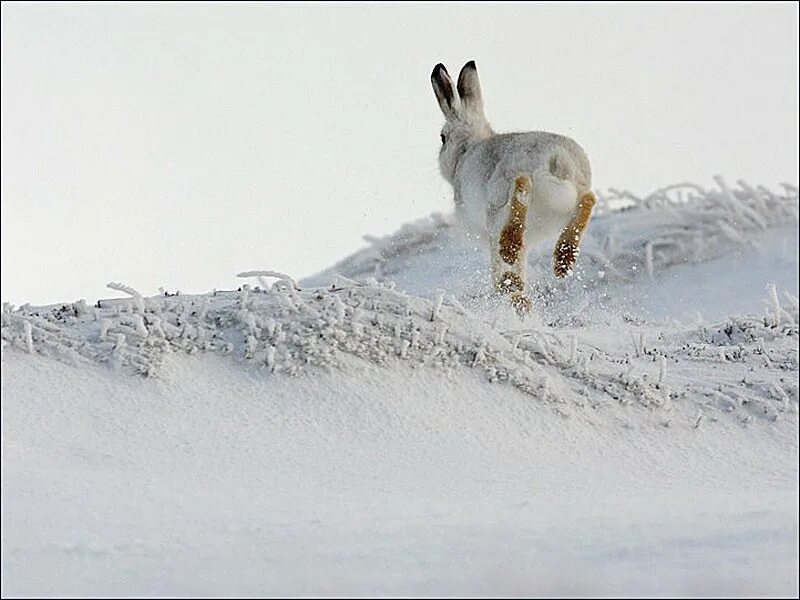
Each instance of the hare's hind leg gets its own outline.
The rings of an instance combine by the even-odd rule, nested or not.
[[[559,278],[571,273],[578,256],[580,241],[588,225],[596,199],[591,191],[582,193],[580,200],[570,221],[562,231],[556,243],[554,251],[554,274]]]
[[[492,243],[493,275],[495,289],[509,296],[513,307],[521,314],[529,312],[532,303],[526,294],[526,278],[527,256],[525,240],[525,234],[527,226],[527,215],[530,204],[532,186],[530,176],[520,175],[514,179],[507,216],[497,239]]]

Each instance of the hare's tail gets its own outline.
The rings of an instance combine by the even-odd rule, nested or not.
[[[531,303],[525,292],[526,270],[525,232],[527,225],[527,213],[530,205],[532,184],[530,176],[520,175],[515,178],[512,188],[509,211],[505,222],[495,243],[496,247],[492,249],[495,286],[497,290],[510,296],[511,303],[520,314],[530,311]]]

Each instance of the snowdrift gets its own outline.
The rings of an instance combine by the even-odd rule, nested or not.
[[[522,321],[502,300],[488,295],[488,253],[447,215],[435,215],[406,226],[300,284],[274,271],[248,271],[239,290],[145,297],[123,284],[108,284],[127,297],[47,306],[3,307],[3,589],[11,594],[392,594],[791,594],[797,591],[798,349],[798,194],[788,184],[782,193],[718,180],[715,189],[676,185],[641,199],[621,190],[602,194],[573,278],[553,279],[548,246],[530,254],[534,315]],[[583,573],[581,577],[563,577],[564,563]]]
[[[740,287],[751,287],[751,258],[774,262],[773,269],[792,270],[797,262],[798,200],[794,187],[783,196],[745,185],[733,191],[721,181],[719,190],[706,191],[694,186],[676,186],[639,200],[622,191],[603,197],[584,246],[576,276],[562,283],[551,276],[548,246],[532,259],[534,297],[540,309],[534,318],[519,322],[500,299],[487,297],[489,276],[480,241],[468,240],[449,217],[435,216],[404,227],[392,237],[371,241],[371,246],[299,286],[291,277],[272,271],[250,271],[240,275],[261,280],[259,285],[201,295],[144,297],[121,283],[108,286],[128,294],[128,299],[100,300],[92,308],[83,301],[51,307],[4,307],[1,336],[7,346],[73,363],[108,363],[147,376],[159,376],[166,355],[212,352],[231,356],[232,362],[274,373],[293,375],[314,368],[339,369],[346,354],[380,366],[398,359],[416,367],[476,369],[487,381],[512,385],[564,412],[579,407],[635,403],[670,414],[677,406],[693,415],[720,407],[746,421],[752,416],[776,419],[797,414],[798,322],[797,278],[786,277],[780,295],[774,282],[754,290],[765,300],[761,314],[735,315],[715,323],[685,326],[664,319],[649,322],[638,298],[631,303],[616,292],[638,282],[650,284],[671,269],[699,264],[738,252]],[[698,362],[718,364],[713,382],[703,372],[694,382],[689,373]],[[781,251],[760,246],[774,242],[776,229],[780,233]],[[690,286],[682,293],[697,296]],[[695,298],[697,308],[708,300]]]

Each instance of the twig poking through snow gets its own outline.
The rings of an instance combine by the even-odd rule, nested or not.
[[[134,319],[135,327],[136,331],[145,338],[148,337],[149,333],[146,327],[142,315],[135,315]]]
[[[32,354],[34,352],[32,336],[32,328],[30,322],[26,321],[24,323],[24,329],[27,352]]]
[[[662,356],[660,362],[659,374],[658,377],[657,384],[659,388],[663,385],[664,380],[666,376],[667,366],[667,361],[665,356]]]
[[[410,348],[415,349],[419,347],[419,343],[420,333],[418,329],[414,329],[412,333],[410,343]]]
[[[120,353],[125,346],[126,337],[123,333],[119,333],[115,335],[115,344],[112,351],[116,354]]]
[[[483,341],[476,350],[474,356],[472,364],[473,368],[482,363],[486,359],[484,349],[485,345],[485,341]]]
[[[699,412],[696,418],[694,425],[694,429],[698,429],[702,420],[703,420],[704,416],[701,411]]]
[[[245,358],[252,358],[257,348],[257,340],[254,335],[250,335],[246,337],[245,350]]]
[[[773,305],[776,322],[778,325],[781,321],[781,315],[782,311],[777,293],[775,283],[768,283],[767,288],[768,292]]]
[[[133,288],[124,284],[116,282],[109,282],[106,287],[110,289],[123,292],[129,294],[134,300],[134,306],[138,309],[140,313],[144,313],[144,303],[141,294]]]
[[[400,344],[399,352],[398,352],[400,357],[402,358],[406,358],[407,356],[407,352],[410,345],[410,344],[409,340],[407,340],[403,339]]]
[[[435,321],[438,319],[441,308],[443,303],[444,297],[444,290],[437,290],[431,317],[430,321]]]
[[[128,294],[133,297],[141,297],[141,295],[138,291],[131,287],[121,283],[115,282],[109,282],[106,287],[113,290],[121,291]]]
[[[108,331],[110,327],[111,323],[110,319],[105,318],[100,321],[100,332],[99,336],[101,340],[105,340],[107,337]]]

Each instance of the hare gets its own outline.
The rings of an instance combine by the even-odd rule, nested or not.
[[[431,76],[434,93],[447,122],[442,129],[439,162],[441,174],[453,186],[456,215],[468,230],[489,242],[492,262],[493,289],[509,296],[512,305],[522,316],[531,310],[531,302],[525,290],[526,280],[527,252],[532,246],[557,236],[554,252],[554,273],[558,278],[570,274],[578,256],[580,240],[588,224],[596,199],[591,190],[591,167],[584,151],[573,139],[560,135],[541,131],[499,134],[494,132],[485,117],[480,85],[475,62],[471,60],[462,67],[455,90],[446,68],[441,64],[436,65]]]

